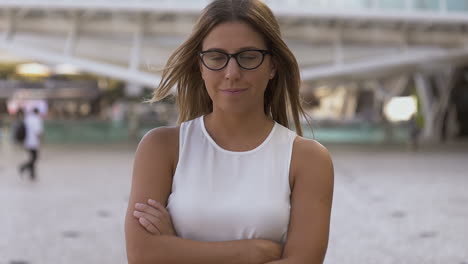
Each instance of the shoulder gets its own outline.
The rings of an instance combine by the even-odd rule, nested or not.
[[[293,153],[295,153],[297,159],[310,161],[313,160],[326,161],[331,162],[331,157],[329,151],[321,144],[315,140],[305,138],[300,136],[296,136],[293,147]]]
[[[308,139],[297,135],[294,141],[291,165],[295,182],[300,177],[311,177],[317,180],[328,181],[333,181],[333,164],[331,156],[328,150],[321,144],[315,140]]]
[[[166,161],[170,161],[172,163],[176,163],[178,156],[179,134],[180,126],[174,127],[161,127],[155,128],[146,133],[141,140],[138,146],[136,155],[136,159],[141,159],[148,160],[148,162],[152,162],[153,158],[158,157],[164,158]]]
[[[141,140],[139,145],[156,145],[161,146],[161,147],[166,145],[168,146],[172,146],[176,143],[178,143],[179,130],[180,128],[179,126],[175,126],[173,127],[161,127],[155,128],[146,133]]]

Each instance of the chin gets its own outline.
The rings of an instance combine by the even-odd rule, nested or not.
[[[223,112],[227,113],[240,114],[250,114],[255,111],[256,107],[252,106],[253,105],[246,104],[245,100],[242,102],[223,102],[222,104],[218,104],[217,108]]]

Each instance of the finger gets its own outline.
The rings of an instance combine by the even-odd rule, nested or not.
[[[138,218],[142,217],[146,219],[147,220],[160,231],[162,229],[158,228],[161,226],[161,220],[158,218],[150,214],[143,212],[138,211],[134,211],[133,214],[136,218]]]
[[[160,203],[152,199],[148,199],[148,204],[159,210],[164,213],[169,214],[169,213],[165,207]]]
[[[138,219],[140,224],[149,232],[152,234],[156,235],[160,235],[160,233],[158,229],[149,222],[151,221],[149,221],[143,217],[141,217]]]
[[[161,217],[162,213],[160,210],[152,206],[146,204],[140,203],[136,203],[135,205],[135,209],[136,209],[139,211],[145,212],[155,216],[156,217]]]
[[[148,204],[152,206],[160,211],[162,215],[159,216],[160,219],[165,222],[172,225],[172,220],[169,211],[160,203],[152,199],[148,199]]]

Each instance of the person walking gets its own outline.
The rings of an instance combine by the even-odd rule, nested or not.
[[[14,118],[11,131],[12,133],[12,139],[14,143],[23,147],[26,136],[26,130],[24,117],[24,113],[23,109],[20,108],[16,113],[14,117]]]
[[[34,181],[37,179],[36,170],[36,163],[39,155],[39,151],[41,140],[43,136],[43,122],[38,109],[34,108],[32,112],[27,114],[24,120],[24,124],[26,129],[26,134],[23,146],[27,150],[29,154],[29,158],[27,161],[20,165],[19,170],[21,175],[27,170],[29,170],[30,179]]]
[[[411,118],[409,121],[409,139],[410,149],[415,152],[419,150],[419,143],[420,139],[421,129],[419,125],[417,114],[415,113]]]

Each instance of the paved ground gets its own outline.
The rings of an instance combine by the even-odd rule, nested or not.
[[[419,263],[430,264],[468,264],[468,148],[455,147],[411,153],[397,148],[341,147],[329,147],[335,162],[336,179],[331,236],[326,264],[363,264],[367,263],[390,264]],[[124,245],[123,221],[128,196],[133,155],[135,146],[106,146],[72,145],[48,146],[43,150],[39,168],[39,181],[33,183],[18,177],[15,165],[26,156],[20,150],[2,144],[0,151],[0,264],[26,263],[37,264],[78,264],[126,263]]]

